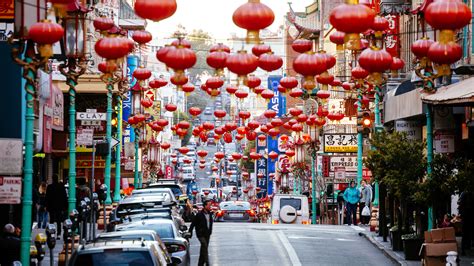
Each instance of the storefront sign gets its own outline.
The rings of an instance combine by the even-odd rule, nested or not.
[[[357,157],[355,156],[331,156],[330,159],[330,171],[332,172],[336,172],[335,168],[340,167],[344,167],[346,172],[356,172],[357,170],[358,163],[357,162]]]
[[[322,175],[325,177],[329,176],[330,171],[330,157],[328,156],[322,156]]]
[[[166,165],[165,170],[165,178],[168,179],[173,179],[173,167],[169,166],[171,165]]]
[[[399,15],[393,14],[389,14],[385,16],[385,17],[389,23],[389,27],[388,34],[387,33],[384,40],[385,44],[385,47],[386,51],[390,53],[393,57],[399,57],[399,45],[400,47],[399,40]]]
[[[255,162],[256,171],[257,175],[262,173],[263,177],[257,179],[256,184],[257,182],[257,186],[261,188],[261,192],[260,193],[261,195],[265,195],[267,191],[267,182],[268,178],[267,165],[267,159],[263,158],[263,156],[260,159],[255,161]],[[266,138],[262,140],[259,140],[257,135],[257,138],[256,152],[263,155],[265,151],[267,147],[267,142]],[[266,134],[260,133],[258,135],[264,135]]]
[[[23,143],[21,139],[0,139],[0,174],[11,175],[22,175],[23,157]]]
[[[0,20],[3,21],[13,21],[14,19],[14,12],[15,14],[14,5],[14,0],[0,0]]]
[[[454,153],[455,149],[454,145],[455,143],[455,138],[453,134],[448,134],[450,133],[442,131],[438,131],[435,133],[434,140],[434,152],[437,153]]]
[[[106,113],[87,112],[77,112],[76,119],[79,120],[100,121],[106,121]]]
[[[0,23],[0,42],[7,42],[9,38],[13,33],[14,28],[14,24],[12,23]]]
[[[20,177],[8,177],[0,176],[0,204],[20,204],[21,202],[21,198],[22,178]]]
[[[54,130],[63,131],[64,129],[64,103],[63,94],[61,90],[57,86],[53,85],[52,94],[53,99],[52,109],[53,113],[52,114],[52,127]]]
[[[345,167],[334,167],[334,175],[335,179],[339,181],[340,180],[345,180],[346,176],[346,171]]]
[[[76,168],[92,168],[92,161],[90,160],[77,160],[76,163]],[[105,160],[95,160],[94,164],[95,168],[105,168]],[[114,164],[113,165],[112,163],[111,168],[114,168]]]
[[[131,159],[126,159],[124,167],[124,170],[129,171],[133,171],[134,169],[135,164],[135,160]]]
[[[357,135],[355,134],[325,134],[324,137],[324,152],[331,152],[335,153],[342,152],[357,152],[358,145],[357,140]]]
[[[282,76],[278,75],[270,75],[267,81],[269,90],[273,91],[274,95],[270,100],[268,104],[268,109],[273,110],[277,113],[277,117],[281,117],[286,113],[285,106],[285,102],[286,98],[282,96],[278,90],[278,87],[280,83]],[[267,161],[267,177],[268,181],[267,190],[268,195],[273,193],[273,180],[268,179],[268,175],[275,172],[275,161],[268,158]],[[266,141],[268,142],[267,149],[268,153],[275,152],[279,153],[279,141],[268,136]]]
[[[405,132],[407,136],[408,139],[413,140],[421,140],[422,138],[422,128],[419,122],[415,121],[398,120],[396,121],[395,122],[395,130],[399,132]]]

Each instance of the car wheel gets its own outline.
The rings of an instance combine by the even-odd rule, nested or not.
[[[280,220],[284,223],[293,223],[296,219],[297,218],[296,209],[293,207],[289,205],[285,205],[280,209],[279,214]]]

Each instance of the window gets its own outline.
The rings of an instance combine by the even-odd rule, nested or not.
[[[84,265],[88,265],[92,266],[96,265],[107,266],[124,266],[153,265],[153,261],[148,251],[129,251],[122,249],[107,249],[102,252],[98,253],[87,253],[78,255],[77,259],[75,260],[73,265],[81,266]]]
[[[289,205],[293,207],[297,210],[301,210],[301,199],[295,198],[281,198],[280,201],[280,208],[281,208],[286,205]]]

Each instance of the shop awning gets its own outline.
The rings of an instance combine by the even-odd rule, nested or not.
[[[423,107],[421,99],[421,90],[416,88],[416,86],[409,80],[401,82],[396,89],[389,90],[385,95],[384,104],[384,119],[385,123],[396,120],[409,118],[423,114]]]
[[[422,97],[422,101],[429,104],[436,105],[470,105],[474,104],[474,76],[457,83],[439,88],[435,93],[431,94],[424,94]]]

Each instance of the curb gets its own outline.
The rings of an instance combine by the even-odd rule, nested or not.
[[[390,250],[387,249],[379,243],[367,232],[359,232],[359,235],[364,237],[377,248],[382,251],[383,254],[394,262],[398,264],[403,266],[408,265],[405,261],[400,258]]]

